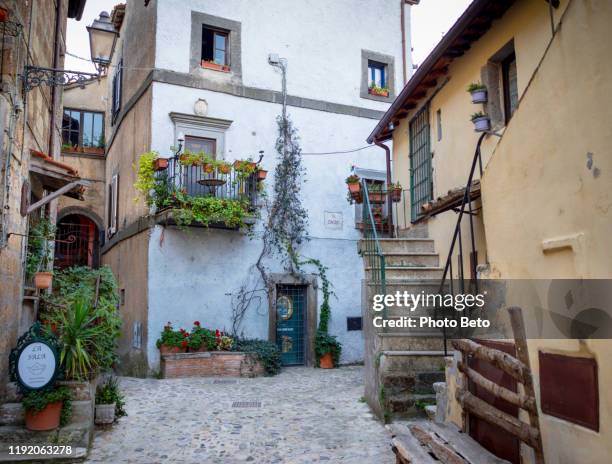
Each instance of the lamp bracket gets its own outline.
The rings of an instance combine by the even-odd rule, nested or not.
[[[92,79],[101,77],[101,73],[89,73],[83,72],[32,66],[26,66],[22,78],[24,91],[27,92],[34,88],[42,85],[55,86],[63,86],[71,84],[80,84],[83,86],[85,82]]]

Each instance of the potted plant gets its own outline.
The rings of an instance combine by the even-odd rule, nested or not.
[[[382,184],[372,184],[368,187],[368,191],[369,199],[370,203],[379,204],[385,204],[385,192],[383,191]]]
[[[368,89],[368,93],[372,95],[384,97],[388,97],[389,95],[389,89],[385,87],[385,88],[377,86],[376,84],[372,84]]]
[[[167,169],[169,164],[169,160],[166,158],[157,158],[154,160],[154,164],[153,166],[155,171],[161,171]]]
[[[119,390],[117,379],[111,375],[104,384],[98,386],[96,390],[95,405],[95,411],[94,422],[99,425],[106,425],[111,424],[120,416],[125,414],[123,411],[124,401],[123,396]]]
[[[473,123],[476,132],[484,132],[490,130],[490,117],[482,112],[478,112],[471,115],[471,120]]]
[[[185,352],[188,345],[188,334],[182,329],[179,331],[174,331],[172,325],[169,321],[164,327],[160,337],[156,342],[156,345],[162,355]]]
[[[479,82],[473,82],[468,85],[467,90],[471,95],[472,103],[476,104],[481,103],[486,103],[488,100],[487,90],[486,86]]]
[[[67,387],[62,386],[38,391],[32,391],[25,394],[22,401],[22,404],[25,410],[25,420],[26,428],[33,431],[46,431],[55,429],[61,425],[65,425],[69,420],[71,413],[71,392]]]
[[[230,174],[232,165],[226,162],[221,161],[219,162],[218,163],[218,171],[222,174],[226,175]]]
[[[33,278],[36,289],[47,289],[51,287],[53,274],[49,269],[53,251],[50,242],[53,241],[55,234],[55,226],[46,217],[42,217],[31,229],[28,238],[28,252],[26,262],[26,274],[28,278]]]
[[[315,342],[315,352],[320,368],[329,369],[336,367],[338,364],[341,351],[341,343],[336,338],[321,330],[319,330],[316,335]]]
[[[268,171],[260,168],[260,169],[257,170],[257,181],[260,182],[266,179]]]
[[[217,343],[215,335],[212,331],[202,327],[199,321],[194,321],[194,325],[190,334],[188,344],[190,352],[201,352],[212,351],[216,349]]]
[[[401,201],[402,195],[402,188],[401,184],[398,182],[396,183],[392,183],[389,187],[389,188],[391,192],[392,201],[397,203]]]

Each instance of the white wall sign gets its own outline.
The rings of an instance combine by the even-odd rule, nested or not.
[[[332,212],[324,211],[324,227],[328,229],[337,230],[342,230],[343,226],[343,213],[339,212]]]
[[[45,386],[53,380],[57,364],[57,359],[55,353],[47,344],[37,341],[26,345],[20,353],[18,358],[17,371],[20,382],[26,387],[30,389],[39,389]]]

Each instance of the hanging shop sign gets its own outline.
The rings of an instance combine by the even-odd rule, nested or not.
[[[18,383],[21,389],[25,391],[41,390],[53,384],[59,373],[58,341],[53,335],[45,333],[40,323],[36,322],[26,333],[19,338],[17,345],[11,352],[9,359],[11,378]]]

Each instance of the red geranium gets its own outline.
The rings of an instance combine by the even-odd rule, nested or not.
[[[199,327],[201,325],[199,321],[194,321],[194,325]]]
[[[181,347],[184,348],[186,348],[188,344],[188,342],[184,340],[181,343]]]
[[[216,328],[215,335],[216,337],[220,337],[221,335],[220,331],[217,329]]]

